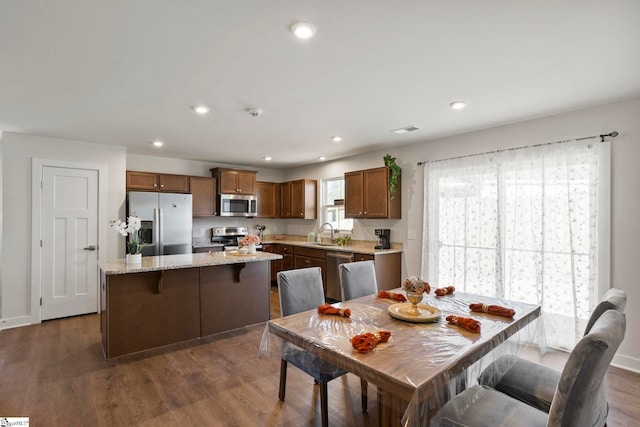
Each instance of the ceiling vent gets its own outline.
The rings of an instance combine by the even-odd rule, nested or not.
[[[419,127],[411,125],[403,128],[393,130],[390,132],[397,134],[402,134],[415,131],[420,129]]]

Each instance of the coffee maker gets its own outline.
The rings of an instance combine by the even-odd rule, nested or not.
[[[374,232],[378,239],[378,245],[375,246],[375,249],[390,249],[390,229],[375,229]]]

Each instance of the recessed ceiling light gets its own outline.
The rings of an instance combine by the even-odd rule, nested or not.
[[[299,39],[308,39],[314,36],[316,31],[315,27],[311,24],[307,22],[295,22],[290,28],[291,32]]]
[[[192,106],[192,108],[196,113],[200,115],[204,115],[208,113],[209,111],[209,107],[202,105],[195,105],[197,106]]]
[[[340,142],[344,139],[342,137],[338,136],[333,136],[332,139],[333,142]]]
[[[163,146],[164,143],[162,141],[158,140],[154,140],[152,143],[155,147],[159,147]]]
[[[326,160],[326,157],[325,156],[321,156],[318,158],[321,162],[322,161]]]
[[[459,101],[454,101],[449,104],[452,109],[456,110],[460,110],[466,107],[467,103],[465,101],[457,100]]]
[[[266,156],[262,157],[263,159],[263,160],[267,161],[271,161],[272,159],[272,157],[270,156]]]

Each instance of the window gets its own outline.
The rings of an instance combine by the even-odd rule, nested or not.
[[[538,304],[542,305],[542,318],[548,344],[554,347],[571,348],[582,335],[587,320],[608,277],[608,217],[609,195],[606,189],[609,175],[608,144],[578,141],[490,153],[430,163],[425,174],[428,207],[424,225],[425,239],[422,274],[435,286],[453,285],[462,291]]]
[[[353,219],[345,219],[344,200],[344,178],[342,177],[323,179],[323,222],[327,222],[331,224],[335,231],[347,232],[351,232],[353,228]]]

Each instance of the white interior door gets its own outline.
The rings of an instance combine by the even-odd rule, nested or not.
[[[98,198],[98,171],[89,169],[43,166],[42,173],[41,268],[41,294],[42,298],[41,319],[43,320],[97,312],[97,286]]]

